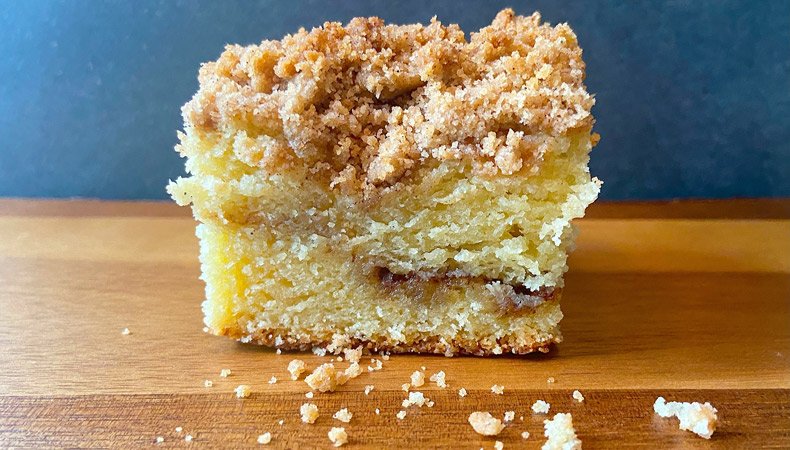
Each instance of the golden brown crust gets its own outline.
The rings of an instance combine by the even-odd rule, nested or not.
[[[593,127],[590,109],[595,101],[583,88],[584,66],[575,35],[565,23],[552,27],[541,23],[539,14],[521,18],[508,9],[499,13],[491,25],[471,34],[468,43],[458,25],[443,26],[434,19],[430,25],[386,25],[378,18],[356,18],[346,26],[330,22],[309,32],[302,30],[279,41],[267,41],[249,47],[228,46],[218,61],[205,64],[200,70],[200,90],[183,110],[187,133],[227,132],[238,137],[237,157],[273,173],[298,166],[328,173],[337,188],[368,193],[395,185],[417,165],[428,159],[471,159],[479,173],[511,175],[526,166],[537,167],[548,147],[546,139]]]

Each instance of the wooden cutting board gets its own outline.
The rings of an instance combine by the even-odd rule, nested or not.
[[[788,449],[790,439],[790,200],[780,200],[594,205],[582,222],[577,251],[572,255],[563,300],[565,341],[548,354],[490,358],[395,355],[378,371],[365,373],[334,393],[314,396],[322,416],[312,425],[301,423],[298,411],[308,389],[303,381],[291,381],[285,368],[290,360],[300,357],[311,368],[330,359],[307,353],[282,353],[202,333],[200,303],[203,299],[193,222],[188,210],[161,203],[0,200],[0,448],[264,448],[255,441],[264,431],[272,434],[271,448],[332,448],[327,433],[332,426],[344,426],[349,436],[348,448],[492,448],[497,439],[507,448],[538,449],[543,444],[543,415],[533,415],[529,407],[539,398],[551,403],[551,413],[570,412],[585,449],[612,448]],[[659,394],[670,400],[711,402],[719,411],[720,425],[710,442],[678,429],[678,420],[659,418],[651,408]],[[449,388],[441,389],[429,382],[420,389],[436,406],[409,409],[403,421],[396,418],[410,374],[423,367],[427,376],[443,369]],[[497,417],[512,409],[517,418],[495,439],[476,435],[466,421],[470,411],[489,411]],[[354,417],[345,425],[331,417],[334,412],[346,406]],[[232,389],[241,384],[251,385],[252,396],[237,400]],[[581,404],[570,396],[577,388],[586,398]],[[504,396],[491,393],[493,384],[504,385]],[[218,376],[225,367],[233,371],[228,378]],[[363,393],[365,385],[376,386],[368,396]],[[457,393],[462,386],[469,394],[462,399]]]

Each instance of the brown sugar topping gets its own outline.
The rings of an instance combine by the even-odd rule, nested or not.
[[[369,192],[395,185],[414,168],[431,160],[470,160],[478,173],[510,175],[539,164],[550,137],[591,129],[593,120],[589,110],[595,102],[583,86],[584,68],[576,36],[567,24],[541,25],[538,12],[528,17],[517,16],[508,8],[498,14],[491,25],[471,34],[469,41],[457,25],[444,26],[434,18],[429,25],[386,25],[380,18],[354,18],[347,26],[329,22],[308,32],[303,29],[278,41],[267,41],[251,46],[228,45],[218,61],[204,64],[199,74],[200,90],[183,109],[186,131],[193,133],[221,132],[235,136],[234,152],[241,161],[273,173],[300,167],[328,174],[333,186],[344,190]]]

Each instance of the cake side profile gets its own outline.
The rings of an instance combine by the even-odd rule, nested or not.
[[[346,27],[336,23],[248,47],[228,46],[218,61],[203,65],[199,73],[200,90],[183,109],[185,125],[177,150],[186,158],[187,177],[171,182],[167,190],[180,205],[191,204],[198,224],[202,278],[206,283],[205,321],[211,332],[250,342],[295,349],[322,347],[334,352],[351,346],[390,351],[480,355],[542,351],[559,340],[560,301],[567,256],[576,233],[572,223],[597,196],[601,183],[589,176],[588,154],[597,141],[590,109],[595,101],[584,88],[584,65],[575,35],[567,25],[542,25],[538,13],[523,18],[505,9],[485,28],[467,38],[456,25],[386,25],[378,18],[354,18]]]

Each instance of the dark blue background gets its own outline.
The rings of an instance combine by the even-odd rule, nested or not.
[[[509,5],[522,15],[538,9],[549,23],[569,22],[579,37],[587,64],[587,88],[596,95],[596,130],[603,137],[591,160],[592,172],[604,180],[603,199],[651,199],[681,197],[733,197],[790,196],[790,1],[719,0],[703,1],[600,1],[596,2],[542,1],[239,1],[127,1],[72,0],[68,1],[0,1],[0,196],[91,197],[118,199],[165,198],[164,184],[182,173],[182,162],[172,150],[181,121],[180,108],[197,89],[196,73],[200,63],[217,58],[226,43],[252,44],[330,20],[345,22],[355,16],[377,15],[392,23],[427,23],[434,14],[444,23],[459,23],[467,33],[488,24],[498,10]]]

